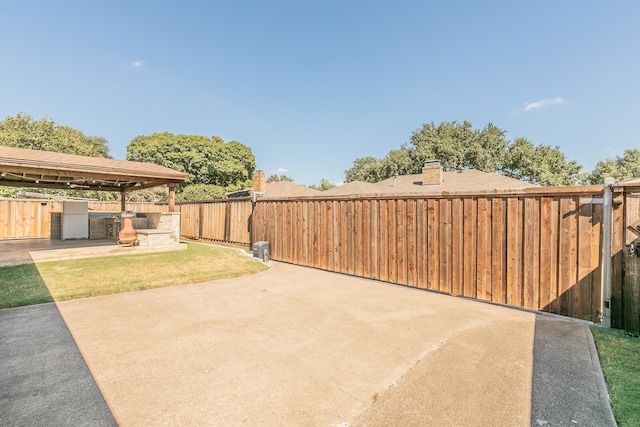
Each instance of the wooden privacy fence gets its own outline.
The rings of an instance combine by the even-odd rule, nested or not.
[[[602,197],[603,186],[527,190],[517,193],[455,194],[431,197],[417,196],[326,198],[276,200],[265,199],[257,201],[253,215],[252,241],[269,241],[271,258],[286,262],[515,306],[599,322],[601,313],[601,235],[602,205],[592,204],[592,197]]]
[[[43,200],[0,199],[0,239],[10,239],[31,238],[50,237],[51,229],[51,212],[61,212],[63,207],[61,201]],[[138,212],[168,212],[168,205],[151,203],[136,202],[126,204],[126,209]],[[121,208],[120,202],[89,202],[89,209],[96,211],[108,211],[119,212]]]
[[[39,237],[48,237],[50,234],[50,214],[53,210],[55,202],[11,199],[0,200],[0,239],[32,238]]]
[[[254,204],[248,199],[179,203],[182,236],[248,245],[256,241],[269,241],[271,258],[281,261],[530,309],[545,311],[598,322],[601,315],[601,252],[603,207],[592,200],[602,197],[603,186],[536,189],[509,193],[495,192],[433,196],[420,195],[260,199]],[[0,200],[0,238],[47,237],[50,232],[50,213],[63,210],[60,202],[13,200]],[[613,328],[640,324],[638,312],[627,304],[632,299],[640,301],[636,294],[623,289],[623,247],[624,209],[614,210],[612,324]],[[139,212],[165,211],[168,205],[131,203],[126,208]],[[93,210],[120,211],[120,203],[90,203]]]
[[[181,213],[181,235],[193,239],[202,239],[248,245],[250,244],[250,234],[249,230],[252,207],[252,203],[250,199],[219,200],[207,202],[186,202],[177,204]]]

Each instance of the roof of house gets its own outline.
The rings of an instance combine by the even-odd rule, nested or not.
[[[0,185],[13,186],[87,190],[116,191],[122,191],[126,189],[141,189],[164,184],[177,183],[184,183],[188,178],[188,174],[155,164],[76,155],[54,152],[17,148],[0,145]]]
[[[473,191],[510,190],[515,190],[538,187],[536,185],[494,173],[488,173],[473,169],[465,169],[467,170],[443,172],[443,181],[439,184],[422,185],[422,175],[420,174],[398,176],[386,179],[375,184],[375,192],[383,194],[394,193],[405,193],[436,194],[446,192]]]
[[[392,177],[376,183],[357,181],[349,182],[324,191],[321,191],[286,181],[271,182],[266,184],[265,198],[280,198],[306,196],[355,196],[368,194],[373,195],[412,194],[436,195],[444,193],[463,192],[471,192],[476,191],[481,192],[498,190],[502,191],[521,190],[529,188],[539,188],[539,186],[494,173],[489,173],[471,169],[459,171],[442,172],[443,180],[440,184],[422,185],[422,174],[407,175]],[[254,190],[250,188],[226,194],[229,198],[251,197]]]
[[[334,195],[332,196],[343,195],[366,194],[379,192],[377,184],[367,182],[359,181],[352,181],[329,189],[322,192],[322,195]]]
[[[314,189],[288,181],[279,181],[266,184],[265,195],[266,198],[273,197],[285,197],[289,196],[293,197],[298,196],[309,196],[322,195],[321,191]]]
[[[322,195],[321,191],[314,189],[288,181],[279,181],[277,182],[266,183],[265,193],[264,198],[278,198],[304,196],[311,196]],[[231,198],[250,197],[253,195],[253,188],[249,188],[243,190],[227,193],[227,197]]]

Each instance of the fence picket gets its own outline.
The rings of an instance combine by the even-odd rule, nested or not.
[[[506,243],[507,233],[505,227],[505,220],[504,199],[496,196],[492,201],[492,244],[491,257],[492,261],[491,268],[491,293],[492,297],[491,301],[502,304],[506,304]]]

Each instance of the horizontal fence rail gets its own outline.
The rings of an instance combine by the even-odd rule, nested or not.
[[[595,321],[599,320],[601,313],[601,276],[600,272],[602,205],[593,204],[593,199],[602,196],[602,186],[510,194],[447,195],[438,197],[410,196],[401,197],[285,199],[257,201],[253,215],[253,241],[270,241],[270,256],[276,260],[488,301]]]

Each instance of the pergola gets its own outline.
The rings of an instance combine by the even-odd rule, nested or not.
[[[84,156],[3,146],[0,146],[0,185],[6,186],[47,188],[58,189],[108,191],[121,193],[121,208],[125,210],[125,192],[163,185],[169,185],[169,211],[175,211],[175,185],[184,182],[189,178],[187,174],[155,164]]]

